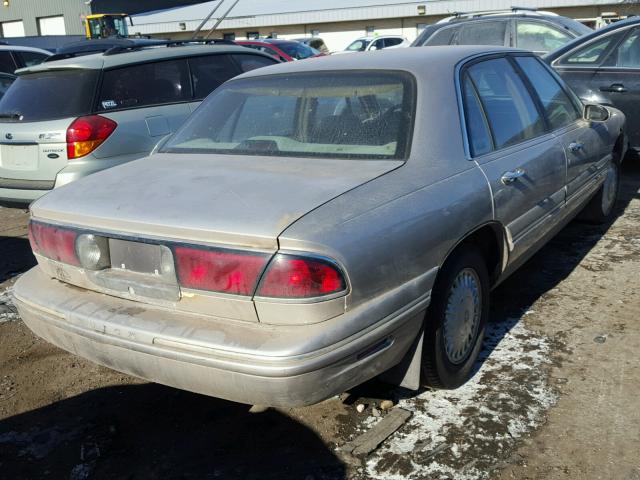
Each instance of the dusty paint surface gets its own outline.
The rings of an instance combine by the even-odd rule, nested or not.
[[[489,333],[477,372],[471,381],[454,392],[424,390],[415,396],[372,383],[312,407],[250,414],[248,407],[151,384],[99,367],[62,351],[35,337],[14,313],[7,290],[33,262],[26,238],[26,214],[20,210],[0,209],[0,476],[4,478],[173,478],[420,479],[640,479],[640,247],[640,165],[625,165],[621,199],[614,223],[602,227],[572,223],[493,294]],[[338,448],[378,422],[386,413],[379,405],[386,398],[413,412],[412,417],[374,452],[357,462],[345,463]]]

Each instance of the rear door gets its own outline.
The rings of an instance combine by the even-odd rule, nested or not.
[[[471,155],[485,174],[490,185],[493,195],[495,218],[507,227],[510,243],[512,247],[511,260],[515,259],[527,250],[556,223],[565,200],[566,159],[562,147],[546,127],[543,114],[515,66],[507,57],[498,57],[473,63],[464,69],[461,80],[466,114],[466,126]]]
[[[41,72],[21,75],[17,78],[0,101],[0,187],[44,190],[53,187],[58,172],[67,165],[66,138],[67,129],[76,118],[90,113],[99,75],[99,70],[86,70],[74,69]]]
[[[193,97],[188,65],[186,59],[172,59],[162,61],[121,67],[104,71],[103,78],[96,106],[96,112],[116,122],[118,126],[116,132],[93,153],[97,158],[116,157],[123,157],[123,161],[130,159],[125,157],[149,153],[161,138],[173,132],[181,125],[191,112],[189,105]]]
[[[567,201],[570,206],[577,204],[592,193],[597,184],[598,173],[606,166],[607,148],[607,144],[600,139],[609,137],[605,123],[592,123],[583,119],[582,106],[561,84],[557,79],[539,59],[529,56],[514,57],[516,62],[525,74],[537,96],[545,113],[548,126],[565,150],[567,161]]]
[[[595,73],[591,81],[593,89],[599,91],[608,102],[625,113],[627,122],[627,129],[631,146],[640,147],[640,26],[627,31],[625,36],[610,53]]]

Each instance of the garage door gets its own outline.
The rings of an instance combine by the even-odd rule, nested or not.
[[[66,35],[64,20],[64,16],[55,16],[53,17],[44,17],[38,19],[38,29],[40,35]]]
[[[2,32],[4,37],[21,37],[25,36],[23,23],[20,19],[19,21],[3,22],[2,25]]]

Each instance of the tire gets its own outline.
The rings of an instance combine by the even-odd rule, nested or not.
[[[433,388],[454,389],[465,383],[470,377],[481,348],[489,312],[489,298],[490,284],[486,263],[478,248],[470,245],[465,246],[446,261],[437,278],[432,293],[432,301],[427,313],[423,348],[422,369],[422,384]]]
[[[580,219],[590,223],[600,224],[605,223],[611,218],[619,192],[620,184],[620,165],[616,162],[612,162],[606,173],[605,180],[599,190],[586,206],[580,215]]]

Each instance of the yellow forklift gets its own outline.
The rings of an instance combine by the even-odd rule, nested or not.
[[[95,14],[87,15],[85,21],[86,37],[89,39],[102,39],[116,36],[119,37],[128,37],[128,29],[126,21],[128,15],[123,13],[116,14]]]

